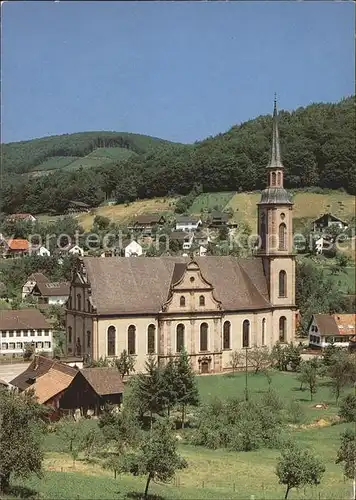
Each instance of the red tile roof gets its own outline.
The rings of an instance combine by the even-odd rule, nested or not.
[[[7,243],[8,249],[14,251],[28,251],[29,249],[29,244],[28,240],[24,239],[11,239],[7,241]]]

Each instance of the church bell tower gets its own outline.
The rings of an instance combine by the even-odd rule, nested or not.
[[[266,276],[268,281],[270,301],[273,307],[278,309],[278,315],[283,314],[285,318],[284,331],[275,324],[275,329],[279,331],[279,341],[290,341],[294,333],[295,289],[295,257],[293,253],[293,232],[292,224],[293,204],[288,193],[284,187],[284,167],[282,163],[279,138],[277,104],[275,96],[274,105],[273,120],[272,147],[270,161],[266,168],[267,172],[267,187],[262,191],[261,198],[258,204],[258,232],[260,240],[258,255],[263,261]]]

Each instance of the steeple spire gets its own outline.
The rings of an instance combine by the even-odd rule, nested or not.
[[[284,169],[283,165],[281,161],[280,148],[279,135],[278,126],[278,122],[277,99],[276,94],[275,92],[274,99],[273,124],[272,147],[271,154],[271,158],[267,168],[272,169]]]

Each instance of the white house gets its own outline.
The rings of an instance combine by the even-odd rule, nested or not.
[[[25,299],[32,291],[38,282],[39,283],[47,283],[50,281],[49,280],[44,274],[40,273],[32,273],[28,278],[25,284],[23,285],[22,290],[22,299]]]
[[[342,220],[334,215],[330,213],[325,213],[317,219],[313,221],[313,231],[316,232],[321,232],[326,229],[333,226],[338,228],[342,230],[343,229],[347,229],[348,227],[348,223]]]
[[[68,251],[69,254],[74,255],[79,255],[81,257],[85,256],[84,255],[84,250],[80,247],[77,245],[73,245]]]
[[[176,223],[176,231],[189,231],[187,232],[195,231],[201,226],[202,222],[200,218],[191,216],[181,216],[177,218]]]
[[[46,257],[51,255],[51,253],[45,246],[41,246],[39,247],[35,247],[31,248],[30,253],[33,254],[38,255],[36,256]]]
[[[0,346],[0,356],[4,356],[13,355],[22,356],[25,348],[28,343],[33,345],[36,353],[42,351],[51,353],[53,348],[52,343],[52,328],[50,324],[39,310],[35,309],[23,309],[21,310],[0,310],[0,335],[1,339]]]
[[[143,250],[141,245],[134,240],[133,239],[124,249],[124,253],[125,257],[137,256],[141,256],[143,254]]]
[[[332,315],[324,314],[314,314],[310,322],[308,332],[309,346],[319,348],[324,348],[333,343],[339,347],[349,347],[350,339],[355,336],[355,326],[356,314],[336,314]]]

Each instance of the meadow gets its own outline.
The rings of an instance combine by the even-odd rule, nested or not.
[[[224,449],[212,450],[188,444],[189,434],[195,430],[189,429],[176,432],[183,438],[179,445],[180,452],[188,462],[188,468],[178,473],[172,483],[165,485],[152,483],[151,496],[157,499],[256,499],[283,499],[285,490],[284,486],[279,485],[274,471],[280,452],[274,449],[262,449],[251,452],[232,452]],[[305,411],[306,421],[298,426],[291,426],[284,432],[302,446],[308,448],[321,457],[326,467],[326,472],[319,486],[293,490],[290,494],[290,499],[312,499],[318,500],[350,498],[351,486],[349,481],[345,482],[341,466],[334,464],[341,434],[348,424],[336,423],[337,407],[328,387],[321,384],[311,403],[308,391],[300,391],[300,385],[294,374],[276,372],[272,377],[272,385],[286,405],[293,399],[299,401]],[[90,462],[80,459],[73,465],[72,460],[68,454],[64,453],[56,435],[48,434],[45,441],[46,456],[44,464],[45,471],[42,480],[35,477],[23,482],[18,480],[17,486],[38,492],[41,498],[60,499],[64,498],[77,499],[118,499],[139,498],[144,488],[145,479],[120,474],[115,480],[111,472],[102,468],[99,459],[94,458]],[[214,398],[243,397],[245,385],[245,373],[198,376],[198,385],[201,399],[204,403]],[[250,397],[257,398],[269,388],[265,375],[248,373],[248,384]],[[327,404],[329,408],[321,410],[314,408],[317,403]],[[22,495],[29,494],[29,490],[22,490]]]

